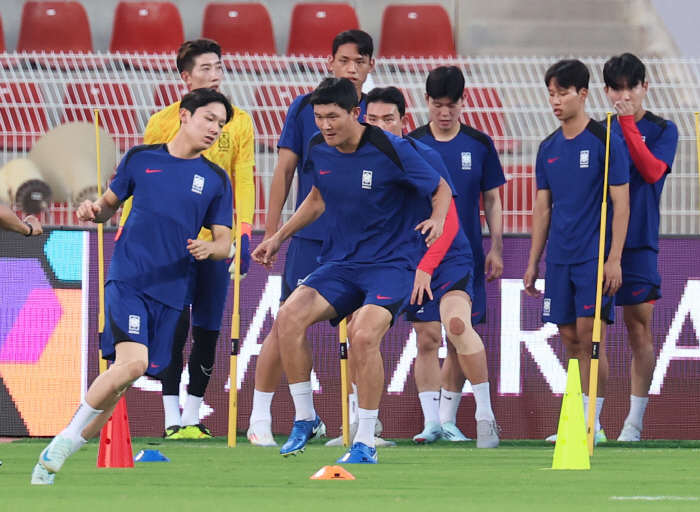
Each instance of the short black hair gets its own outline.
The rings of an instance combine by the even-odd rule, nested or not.
[[[190,74],[194,66],[196,58],[201,55],[210,53],[214,53],[220,58],[222,53],[220,45],[213,40],[204,38],[186,41],[178,48],[176,63],[179,73],[186,71]]]
[[[359,102],[356,89],[353,83],[347,78],[334,78],[330,77],[322,80],[318,87],[310,94],[309,102],[312,106],[317,105],[323,105],[336,104],[349,113],[355,108],[359,107]]]
[[[378,87],[371,90],[367,95],[365,99],[366,104],[377,103],[393,104],[397,107],[400,117],[404,117],[406,108],[406,102],[403,94],[397,87],[389,86],[382,89]]]
[[[626,53],[610,58],[605,64],[603,70],[603,74],[605,85],[614,90],[618,90],[625,87],[632,88],[644,83],[646,73],[645,66],[638,57],[630,53]]]
[[[576,59],[569,59],[565,60],[561,60],[551,66],[545,73],[545,84],[548,88],[553,78],[555,79],[560,87],[567,89],[574,86],[577,92],[584,88],[588,89],[590,74],[588,69],[584,63]]]
[[[373,55],[373,41],[371,36],[367,33],[361,30],[355,29],[340,32],[334,39],[332,45],[332,55],[335,56],[340,46],[350,43],[355,44],[358,48],[358,53],[371,59]]]
[[[181,100],[180,107],[186,109],[193,115],[198,108],[214,103],[219,103],[223,104],[226,110],[226,124],[233,118],[233,109],[229,100],[221,93],[212,89],[206,88],[199,88],[186,93]]]
[[[430,72],[426,81],[426,92],[429,98],[437,99],[447,97],[456,102],[460,100],[464,94],[465,84],[465,78],[460,68],[453,66],[441,66],[434,69]]]

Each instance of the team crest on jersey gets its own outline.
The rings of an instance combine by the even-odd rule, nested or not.
[[[228,132],[222,132],[220,135],[218,142],[218,148],[221,149],[229,149],[230,145],[230,141],[229,134]]]
[[[543,312],[543,316],[550,316],[551,310],[551,299],[549,298],[545,298],[544,301]]]
[[[195,174],[194,177],[191,191],[200,194],[202,193],[204,186],[204,181],[205,181],[204,177]]]
[[[129,315],[128,329],[128,333],[131,334],[140,334],[140,316],[136,315]]]
[[[471,170],[472,168],[472,157],[471,152],[462,152],[461,155],[461,165],[463,170]]]
[[[372,171],[370,170],[363,170],[362,181],[362,188],[365,189],[371,189],[372,187]]]
[[[588,168],[589,166],[589,150],[581,150],[580,153],[580,168]]]

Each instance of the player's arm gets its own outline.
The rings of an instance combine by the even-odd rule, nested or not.
[[[28,236],[36,236],[43,233],[43,229],[37,218],[32,215],[25,218],[24,221],[18,218],[10,208],[0,203],[0,229],[16,232]]]
[[[422,235],[428,234],[425,240],[429,248],[442,234],[445,222],[452,200],[452,190],[450,186],[441,176],[439,183],[432,196],[432,213],[430,218],[422,222],[416,226],[415,230],[420,230]]]
[[[289,148],[280,147],[271,185],[268,203],[268,209],[266,219],[264,241],[273,236],[278,230],[282,210],[289,194],[295,172],[299,159],[298,155]]]
[[[325,210],[325,203],[318,188],[314,186],[311,191],[288,222],[270,238],[260,244],[252,254],[253,260],[269,269],[274,262],[274,258],[283,242],[305,227],[309,225],[322,215]]]
[[[611,247],[606,261],[604,267],[604,285],[603,292],[611,296],[615,294],[619,288],[622,282],[621,257],[627,232],[629,219],[629,185],[627,183],[620,185],[611,185],[609,188],[610,198],[614,206],[613,211],[611,231]]]
[[[503,231],[502,210],[502,204],[498,187],[482,192],[486,222],[489,228],[491,246],[485,260],[485,272],[487,276],[486,282],[490,282],[501,277],[503,270],[503,260],[502,256],[503,246],[502,235]]]
[[[523,280],[526,293],[533,297],[539,297],[540,293],[536,288],[535,285],[539,272],[539,265],[549,233],[552,207],[552,198],[550,189],[538,189],[535,204],[532,215],[532,226],[531,247],[528,264]]]
[[[213,240],[209,241],[188,239],[188,244],[187,248],[194,257],[198,260],[210,259],[215,260],[220,260],[225,259],[229,256],[231,233],[231,228],[223,225],[214,224],[210,226]]]
[[[91,221],[97,223],[103,223],[112,218],[122,203],[114,192],[108,187],[104,194],[94,202],[87,200],[82,202],[77,211],[78,218],[82,221]]]

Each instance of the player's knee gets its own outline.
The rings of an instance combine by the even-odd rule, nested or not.
[[[422,334],[417,337],[417,347],[419,354],[431,354],[435,352],[439,349],[442,344],[442,337],[440,336],[438,337],[427,334]]]
[[[464,322],[461,318],[457,317],[452,317],[449,322],[449,328],[451,333],[458,336],[462,335],[465,331],[466,327]]]
[[[126,367],[128,377],[132,382],[136,380],[145,374],[148,368],[148,362],[144,360],[136,360],[128,363]]]
[[[360,357],[374,351],[378,351],[380,342],[374,334],[366,329],[359,328],[355,330],[351,343],[353,353]]]
[[[300,313],[293,303],[287,302],[279,311],[276,322],[277,322],[278,333],[287,333],[294,332],[305,329],[300,321]]]

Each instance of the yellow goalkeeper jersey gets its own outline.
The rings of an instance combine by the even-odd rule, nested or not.
[[[252,224],[255,205],[255,189],[253,176],[254,160],[254,130],[251,115],[233,105],[233,118],[225,125],[217,143],[202,153],[205,157],[225,170],[228,174],[234,190],[235,209],[242,223]],[[174,138],[180,127],[179,111],[181,106],[179,100],[150,117],[144,135],[144,144],[153,144],[168,143]],[[119,227],[124,226],[131,209],[133,199],[129,198],[124,205]],[[202,227],[198,239],[212,240],[211,231]],[[233,228],[232,237],[236,234]]]

